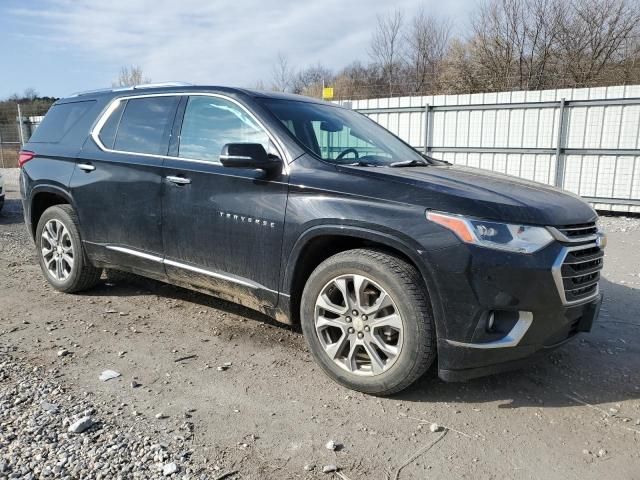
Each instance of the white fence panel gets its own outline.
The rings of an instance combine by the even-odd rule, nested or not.
[[[519,92],[502,92],[466,95],[449,95],[372,99],[344,103],[368,115],[412,145],[434,156],[456,164],[504,173],[560,187],[583,196],[599,209],[640,213],[640,85]]]

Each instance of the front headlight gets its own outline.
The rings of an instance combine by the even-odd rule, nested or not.
[[[435,222],[454,232],[464,242],[489,248],[527,254],[533,253],[541,249],[553,241],[553,237],[547,229],[543,227],[517,224],[511,224],[468,218],[461,216],[428,211],[426,215],[428,220]]]

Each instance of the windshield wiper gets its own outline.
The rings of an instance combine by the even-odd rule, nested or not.
[[[350,166],[371,167],[376,167],[380,165],[364,161],[359,161],[357,162],[347,164],[343,164],[343,165]]]
[[[413,159],[415,160],[393,162],[388,166],[396,168],[405,167],[425,166],[429,166],[432,164],[425,160],[421,160]]]

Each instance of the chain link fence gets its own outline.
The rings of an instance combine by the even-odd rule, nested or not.
[[[26,143],[41,121],[43,117],[51,105],[51,102],[14,102],[6,101],[0,103],[0,168],[13,168],[18,166],[18,153],[24,143]]]

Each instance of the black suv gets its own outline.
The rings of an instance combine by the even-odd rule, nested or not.
[[[439,161],[421,154],[367,117],[345,108],[304,97],[231,88],[174,85],[140,87],[83,93],[56,102],[21,153],[21,188],[26,222],[33,236],[44,276],[59,291],[76,292],[96,285],[104,268],[137,274],[208,293],[258,310],[282,322],[300,324],[315,359],[328,375],[349,388],[373,394],[389,394],[408,387],[436,361],[441,379],[459,380],[507,370],[591,327],[602,301],[598,286],[605,238],[597,229],[595,211],[578,197],[541,184]]]

